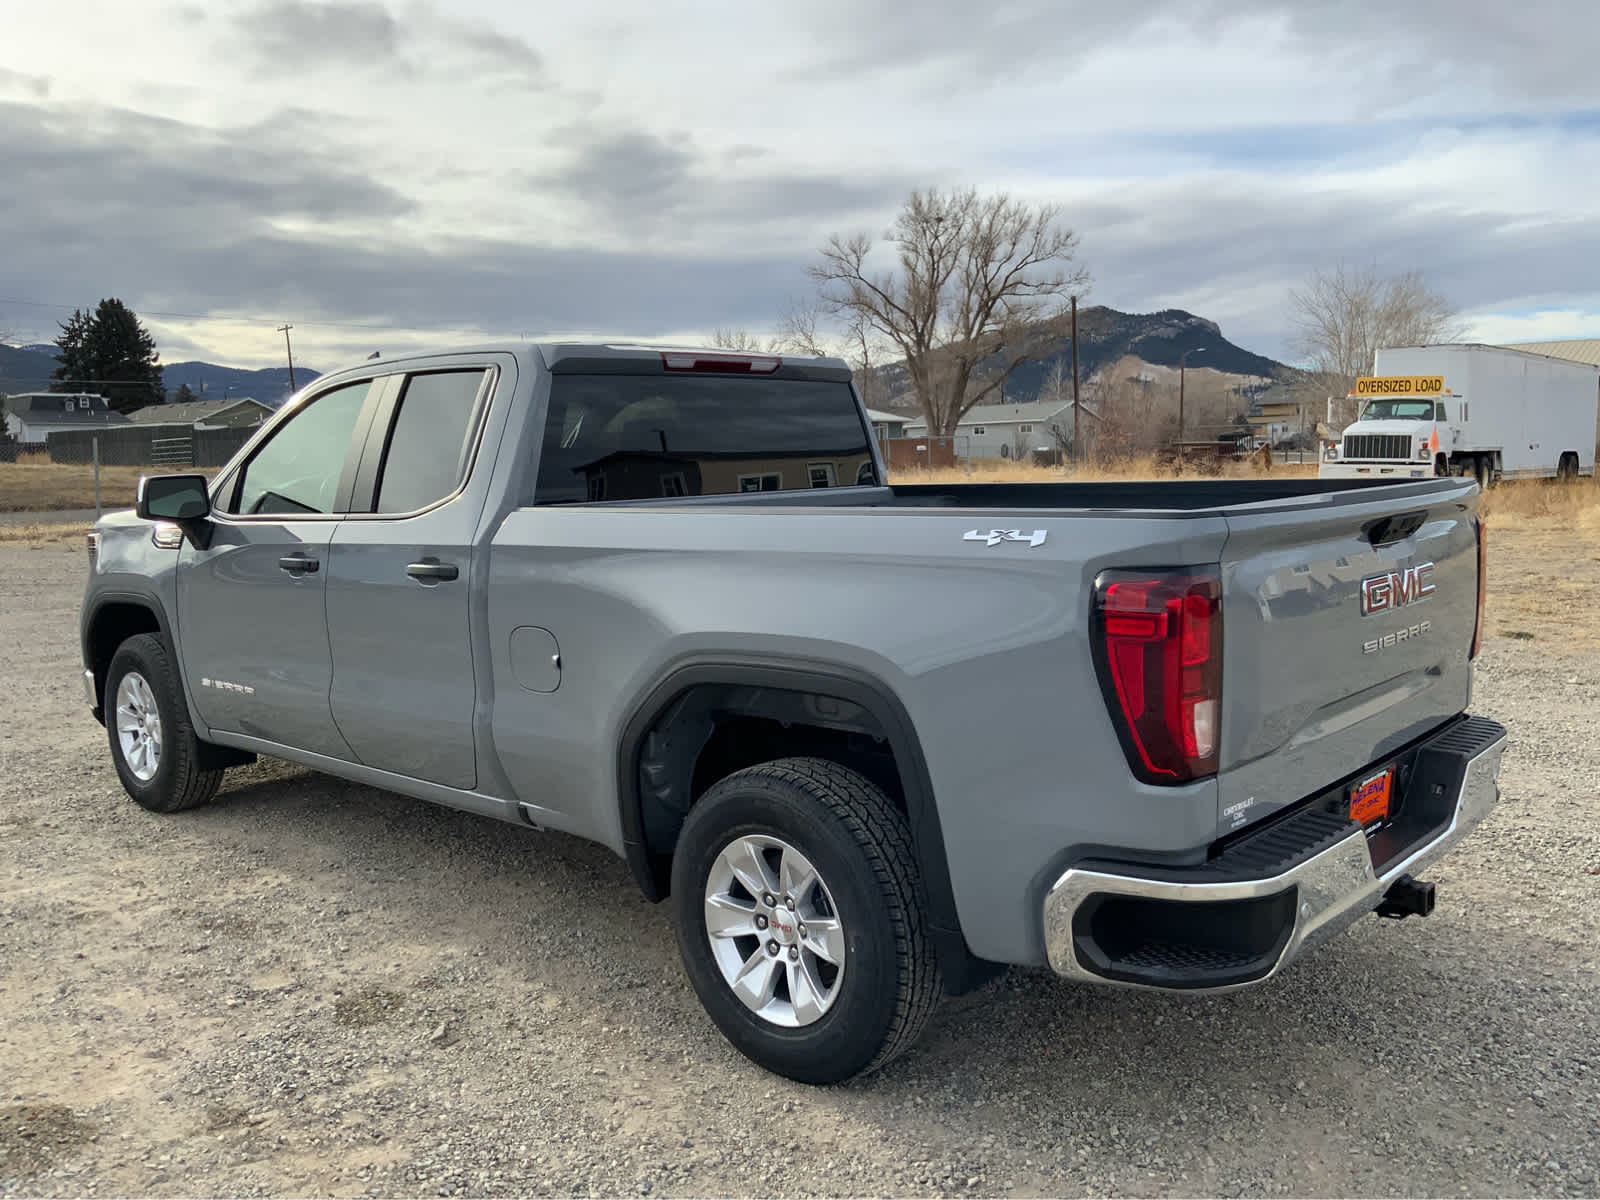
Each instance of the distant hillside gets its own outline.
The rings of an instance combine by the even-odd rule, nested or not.
[[[201,362],[180,362],[163,365],[163,378],[170,399],[184,383],[204,399],[219,399],[249,396],[275,407],[290,395],[288,368],[242,369]],[[0,344],[0,394],[6,394],[49,390],[57,363],[53,345],[17,347]],[[302,387],[321,373],[297,365],[294,373],[296,386]]]
[[[1225,339],[1216,323],[1182,310],[1171,309],[1149,314],[1129,314],[1098,305],[1080,310],[1078,318],[1079,377],[1085,384],[1102,371],[1132,357],[1154,367],[1178,368],[1183,354],[1188,353],[1187,365],[1193,369],[1208,369],[1245,380],[1267,381],[1283,374],[1296,374],[1294,368],[1244,349]],[[1070,373],[1072,347],[1069,337],[1062,337],[1044,359],[1023,364],[1009,378],[1004,388],[1008,401],[1029,402],[1042,390],[1055,362],[1061,361]],[[897,400],[908,390],[909,381],[900,363],[881,369]]]
[[[221,366],[202,362],[182,362],[163,365],[163,377],[170,399],[185,382],[202,399],[216,399],[249,396],[276,407],[291,395],[287,366],[251,370]],[[319,376],[320,372],[303,368],[297,364],[294,371],[294,383],[300,389]]]

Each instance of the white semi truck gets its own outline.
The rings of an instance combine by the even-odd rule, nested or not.
[[[1318,474],[1325,478],[1421,478],[1446,475],[1474,475],[1485,485],[1501,478],[1572,477],[1594,475],[1600,396],[1600,367],[1528,352],[1478,344],[1449,344],[1377,350],[1372,377],[1359,379],[1351,396],[1362,402],[1358,420],[1344,429],[1341,440],[1325,450]]]

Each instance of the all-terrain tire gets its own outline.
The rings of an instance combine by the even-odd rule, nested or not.
[[[828,760],[788,757],[736,772],[710,787],[690,810],[677,843],[672,872],[672,900],[681,955],[691,983],[714,1023],[740,1052],[769,1071],[809,1084],[835,1084],[881,1067],[916,1041],[943,993],[938,964],[926,927],[926,900],[907,819],[883,791],[859,773]],[[841,929],[845,955],[831,1006],[821,1017],[797,1027],[775,1024],[737,997],[714,953],[706,919],[708,884],[721,854],[742,838],[775,839],[793,848],[813,865],[831,898]]]
[[[171,813],[197,807],[213,799],[225,771],[201,768],[202,744],[195,732],[182,694],[175,665],[163,639],[156,634],[139,634],[124,641],[116,650],[107,672],[103,703],[113,762],[125,791],[141,806],[153,812]],[[129,714],[119,712],[119,696],[123,681],[133,674],[145,683],[159,721],[159,748],[153,772],[141,779],[149,764],[134,766],[125,753],[119,725]]]

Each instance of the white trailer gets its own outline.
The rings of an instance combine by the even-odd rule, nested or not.
[[[1500,478],[1593,476],[1600,421],[1600,367],[1523,351],[1477,344],[1452,344],[1384,349],[1376,352],[1372,377],[1359,380],[1354,396],[1363,402],[1359,419],[1343,431],[1340,443],[1327,449],[1318,474],[1335,478],[1424,477],[1443,474],[1476,475],[1484,484]]]

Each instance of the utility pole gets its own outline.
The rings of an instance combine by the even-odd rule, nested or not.
[[[1077,295],[1072,295],[1071,300],[1071,338],[1072,360],[1073,414],[1073,455],[1075,463],[1081,465],[1082,459],[1079,424],[1079,373],[1077,315]]]
[[[278,331],[284,333],[288,360],[289,378],[291,394],[295,391],[294,371],[292,355],[292,347],[289,335],[292,325],[286,323],[284,327],[279,327]]]
[[[1207,348],[1203,347],[1192,351],[1186,349],[1180,357],[1180,387],[1176,457],[1176,461],[1179,473],[1181,473],[1183,458],[1185,386],[1186,359],[1190,353],[1204,353]]]

